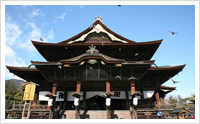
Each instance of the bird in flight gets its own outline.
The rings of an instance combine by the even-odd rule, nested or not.
[[[175,83],[179,83],[179,82],[172,79],[171,78],[171,77],[169,78],[173,81],[174,85]]]
[[[40,40],[43,41],[43,40],[40,36]]]
[[[179,33],[176,32],[170,31],[168,31],[172,33],[172,35],[177,34]]]
[[[179,82],[172,79],[171,79],[175,85],[175,83],[176,83],[180,83]]]

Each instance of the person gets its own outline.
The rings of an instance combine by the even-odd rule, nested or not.
[[[191,119],[194,119],[194,116],[192,114]]]

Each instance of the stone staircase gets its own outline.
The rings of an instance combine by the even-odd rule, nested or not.
[[[111,118],[114,119],[132,119],[131,116],[130,111],[128,110],[111,110]]]
[[[80,119],[107,119],[107,115],[106,110],[88,110],[84,111],[80,111]],[[111,110],[111,119],[131,119],[131,116],[129,110]],[[73,110],[66,110],[64,114],[66,115],[66,119],[75,119],[75,111]]]

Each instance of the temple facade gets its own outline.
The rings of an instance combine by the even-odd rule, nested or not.
[[[43,105],[50,105],[49,109],[51,109],[53,113],[52,118],[55,118],[55,109],[59,106],[61,110],[65,110],[66,113],[71,111],[75,114],[70,118],[91,118],[93,114],[89,111],[98,112],[100,111],[106,114],[107,119],[115,118],[114,115],[120,116],[120,112],[117,114],[113,114],[112,112],[122,111],[127,113],[128,118],[136,119],[145,116],[145,118],[151,118],[150,115],[155,112],[163,112],[163,116],[167,114],[170,110],[165,109],[165,99],[166,94],[176,89],[176,87],[172,87],[164,86],[163,84],[181,71],[186,65],[170,66],[157,66],[154,60],[150,60],[163,40],[159,40],[146,42],[136,42],[128,39],[116,33],[108,28],[104,23],[100,17],[96,17],[94,22],[85,30],[69,39],[56,43],[44,43],[35,41],[31,41],[38,51],[46,60],[46,62],[35,61],[31,61],[31,65],[28,67],[16,67],[7,65],[9,71],[29,82],[33,82],[39,84],[37,85],[33,105],[34,107],[38,104]],[[50,98],[45,95],[49,93],[53,94],[56,97],[51,97],[53,100],[52,104],[48,103]],[[68,117],[69,113],[65,115]]]

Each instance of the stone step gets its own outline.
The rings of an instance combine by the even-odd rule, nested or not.
[[[106,110],[87,110],[85,111],[80,111],[80,118],[83,119],[107,119],[107,114]],[[131,119],[131,116],[129,110],[111,110],[111,119]],[[73,110],[66,110],[64,114],[66,115],[66,119],[75,119],[75,111]]]

